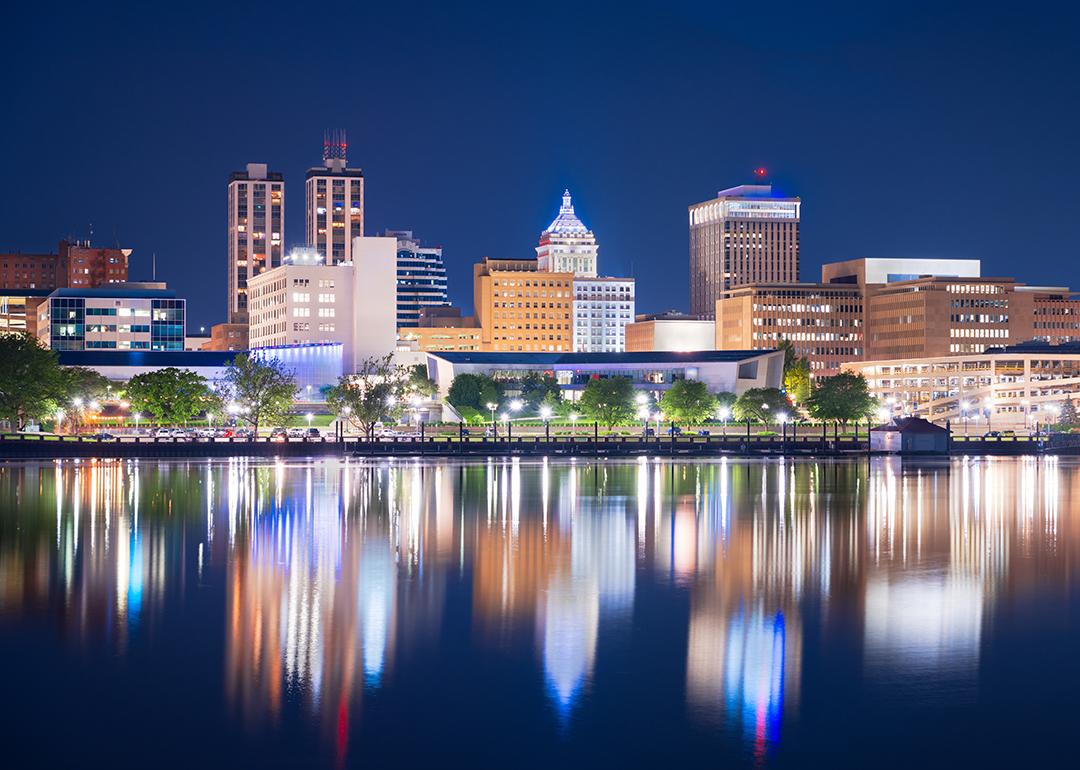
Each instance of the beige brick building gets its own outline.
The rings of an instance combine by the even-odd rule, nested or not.
[[[474,308],[481,331],[481,351],[568,352],[573,350],[573,335],[574,273],[537,272],[537,260],[511,260],[486,258],[474,267]]]

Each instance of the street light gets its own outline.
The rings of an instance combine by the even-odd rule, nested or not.
[[[314,416],[313,413],[309,412],[305,414],[305,417],[309,427],[310,428]]]
[[[139,422],[142,416],[140,412],[136,412],[132,415],[134,419],[136,424],[136,433],[139,429]]]
[[[487,402],[486,406],[489,410],[491,414],[491,424],[493,433],[495,433],[497,438],[497,428],[495,420],[495,411],[497,408],[497,404],[493,402]]]
[[[726,430],[727,422],[731,415],[731,409],[726,406],[721,406],[718,410],[718,416],[722,423],[722,435],[726,437]]]
[[[545,439],[550,440],[550,422],[553,412],[552,407],[543,404],[540,409],[540,415],[545,423]]]

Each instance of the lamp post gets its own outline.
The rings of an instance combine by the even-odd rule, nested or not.
[[[544,421],[545,425],[545,440],[550,441],[550,421],[553,412],[550,406],[545,405],[540,407],[540,415]]]
[[[493,437],[497,438],[497,427],[495,419],[495,411],[497,408],[497,404],[489,401],[486,405],[490,411],[491,415],[491,422]]]
[[[572,435],[575,434],[576,423],[579,417],[578,413],[574,412],[570,412],[569,418],[571,422],[572,430]]]
[[[639,392],[634,396],[638,407],[637,412],[638,417],[643,420],[643,435],[647,429],[649,410],[646,406],[648,402],[648,397],[645,393]]]
[[[508,439],[511,437],[511,434],[509,426],[509,418],[506,412],[500,413],[500,421],[503,422],[505,431]]]
[[[967,437],[968,433],[967,421],[968,419],[968,412],[970,408],[970,402],[964,400],[959,403],[964,429],[964,436]]]
[[[516,413],[521,410],[523,404],[520,399],[514,399],[509,403],[509,408],[512,413]],[[512,438],[512,424],[508,419],[507,424],[507,437],[508,439]]]
[[[660,438],[660,430],[664,415],[659,411],[655,413],[656,426],[656,430],[657,442]]]
[[[726,431],[727,423],[731,415],[731,409],[726,406],[721,406],[718,410],[718,416],[722,423],[722,434],[726,439]]]
[[[56,418],[56,427],[58,433],[65,415],[63,410],[58,409],[55,416]]]
[[[136,412],[132,415],[136,425],[136,431],[138,434],[139,428],[139,422],[141,418],[141,412]]]
[[[777,413],[777,421],[781,424],[782,432],[782,447],[786,440],[786,425],[788,418],[788,414],[783,411]]]

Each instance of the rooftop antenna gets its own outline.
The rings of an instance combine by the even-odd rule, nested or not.
[[[346,133],[344,129],[330,129],[324,131],[323,152],[323,162],[326,167],[337,167],[344,168],[347,162],[347,144]]]
[[[152,281],[156,281],[156,252],[152,252]]]

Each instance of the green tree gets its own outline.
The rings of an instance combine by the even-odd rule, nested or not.
[[[428,375],[426,366],[422,364],[417,364],[409,368],[408,380],[407,387],[409,392],[427,399],[432,399],[437,395],[438,389],[437,385]]]
[[[398,418],[404,405],[404,399],[411,393],[421,395],[411,390],[415,385],[414,372],[394,364],[392,354],[383,357],[369,358],[361,362],[355,375],[343,375],[336,385],[329,389],[326,396],[328,406],[338,417],[366,434],[372,430],[378,421]]]
[[[0,418],[12,422],[19,431],[24,428],[28,421],[54,415],[60,404],[66,400],[68,379],[59,365],[56,353],[43,347],[36,339],[26,334],[0,335]]]
[[[501,389],[497,383],[489,377],[479,374],[458,374],[453,380],[448,391],[447,400],[454,408],[470,407],[482,412],[488,411],[487,403],[493,403],[498,404],[501,399]]]
[[[549,374],[531,373],[526,375],[519,381],[520,396],[528,411],[537,411],[549,396],[561,397],[561,391],[555,378]]]
[[[610,377],[590,380],[583,391],[578,406],[587,418],[603,424],[610,429],[614,425],[632,420],[635,416],[634,391],[632,381],[626,377]]]
[[[715,394],[716,404],[717,410],[725,408],[733,412],[737,397],[735,393],[726,391],[722,391]]]
[[[860,420],[869,416],[874,412],[877,403],[870,393],[866,379],[863,375],[844,372],[833,376],[819,379],[816,383],[806,403],[807,408],[811,416],[822,421],[834,421],[845,425],[849,422]]]
[[[784,363],[783,370],[785,374],[799,359],[797,351],[792,342],[787,339],[781,339],[775,349],[784,351]]]
[[[795,359],[791,366],[784,371],[784,387],[790,398],[796,404],[804,404],[809,397],[811,388],[811,371],[809,361],[805,358],[800,357]]]
[[[776,388],[750,388],[737,398],[733,408],[735,419],[741,421],[750,420],[769,424],[777,419],[777,415],[783,412],[790,411],[791,405],[786,395],[780,390]]]
[[[148,412],[158,423],[185,423],[207,409],[213,397],[206,379],[193,371],[174,367],[167,367],[133,376],[126,386],[126,393],[134,412]]]
[[[245,354],[239,354],[229,364],[225,373],[220,394],[222,401],[235,403],[241,410],[236,415],[250,425],[257,436],[260,425],[282,421],[291,408],[297,389],[295,378],[291,370],[286,369],[279,359],[264,360]]]
[[[696,425],[715,415],[717,400],[708,390],[702,381],[684,379],[675,381],[669,390],[664,393],[660,400],[659,406],[661,410],[670,420],[685,425]]]
[[[65,367],[63,371],[66,379],[66,388],[69,398],[79,397],[87,401],[104,399],[109,393],[113,383],[94,369],[83,367]]]
[[[1076,409],[1072,399],[1066,398],[1061,406],[1057,421],[1058,425],[1070,426],[1078,424],[1078,418]]]

